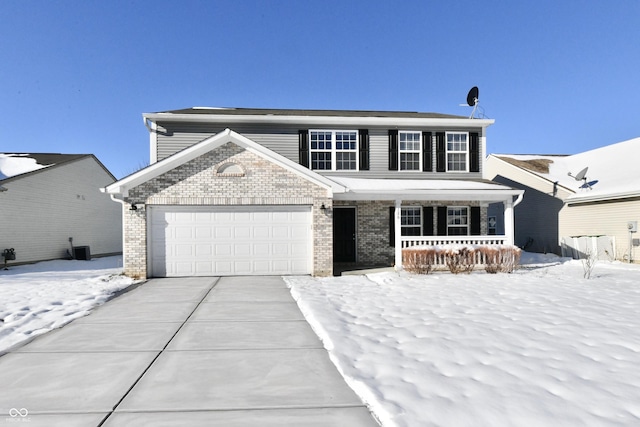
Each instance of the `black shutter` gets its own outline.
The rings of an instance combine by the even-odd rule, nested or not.
[[[447,236],[447,206],[437,206],[437,236]]]
[[[391,247],[395,247],[395,207],[393,206],[389,208],[389,227],[390,231],[389,236],[389,244]]]
[[[476,133],[469,133],[469,147],[470,165],[469,163],[470,172],[480,172],[480,154],[481,156],[479,145],[479,135],[476,131]]]
[[[436,132],[436,172],[446,172],[446,151],[445,132]]]
[[[470,207],[470,235],[481,235],[481,214],[480,207]]]
[[[299,130],[299,163],[303,166],[309,168],[309,136],[307,130]]]
[[[423,207],[423,236],[434,236],[433,217],[433,206]]]
[[[398,171],[398,130],[389,130],[389,170]]]
[[[359,133],[359,170],[369,170],[369,135],[367,129],[362,129],[358,131]]]
[[[423,162],[423,171],[428,172],[433,172],[433,157],[432,132],[423,132],[422,137]]]

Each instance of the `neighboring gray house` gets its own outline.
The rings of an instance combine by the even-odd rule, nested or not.
[[[9,248],[15,248],[16,259],[8,263],[24,263],[65,258],[72,252],[71,246],[88,246],[90,251],[83,251],[85,255],[96,256],[122,253],[122,209],[99,190],[116,179],[92,154],[5,153],[0,155],[0,217],[2,221],[0,228],[0,253]],[[4,258],[0,255],[0,263],[4,263]]]
[[[353,266],[401,266],[401,248],[420,244],[477,243],[492,244],[513,242],[512,226],[501,236],[487,236],[487,204],[501,202],[506,223],[512,222],[514,201],[523,192],[482,179],[486,149],[486,130],[494,121],[430,113],[210,108],[195,108],[142,115],[150,133],[151,165],[106,187],[104,191],[124,203],[124,252],[125,274],[137,277],[211,275],[292,274],[332,275],[335,263]]]
[[[640,170],[637,165],[640,154],[640,137],[630,140],[569,156],[551,155],[525,155],[491,154],[486,161],[485,178],[525,190],[524,199],[515,210],[515,244],[535,252],[551,252],[568,256],[583,256],[585,251],[598,252],[601,259],[638,260],[639,256],[637,234],[629,231],[629,226],[640,221]],[[589,245],[585,247],[585,238],[589,238]],[[496,207],[498,217],[500,208]]]

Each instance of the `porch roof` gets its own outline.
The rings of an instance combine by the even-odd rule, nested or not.
[[[466,180],[458,179],[454,180],[430,179],[417,180],[413,179],[375,179],[332,176],[328,178],[347,188],[347,192],[340,194],[334,194],[334,200],[428,200],[465,201],[470,200],[488,202],[500,202],[513,199],[514,196],[521,196],[525,190],[515,189],[507,186],[484,180]]]

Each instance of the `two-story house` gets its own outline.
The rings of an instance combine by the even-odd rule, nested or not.
[[[124,252],[125,273],[136,277],[295,274],[332,275],[334,263],[373,266],[402,266],[401,248],[418,244],[439,245],[454,243],[513,243],[513,207],[521,198],[523,191],[482,179],[486,147],[486,129],[495,121],[431,113],[210,108],[190,108],[142,115],[150,134],[151,165],[103,189],[123,204]],[[501,236],[491,235],[487,214],[488,204],[502,202],[506,233]]]

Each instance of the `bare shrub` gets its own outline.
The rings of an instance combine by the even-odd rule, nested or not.
[[[586,279],[590,279],[593,270],[598,260],[597,255],[591,248],[587,247],[584,254],[584,258],[581,259],[583,268],[583,277]]]
[[[436,253],[436,249],[430,249],[424,248],[422,249],[403,249],[402,254],[404,269],[412,273],[419,274],[428,274],[433,270]]]
[[[445,254],[446,262],[450,272],[454,274],[465,273],[469,274],[475,267],[475,249],[467,247],[463,247],[461,248],[446,249]]]
[[[485,271],[491,274],[495,274],[499,272],[511,273],[518,267],[521,254],[521,250],[515,246],[483,246],[478,249],[482,254],[484,261]]]

